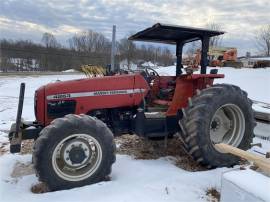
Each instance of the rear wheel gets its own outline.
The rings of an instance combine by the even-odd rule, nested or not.
[[[225,104],[220,107],[215,113],[211,121],[210,128],[210,137],[211,141],[215,144],[219,143],[223,143],[231,145],[236,147],[239,146],[244,136],[245,128],[245,119],[244,115],[242,111],[237,105],[233,104]]]
[[[104,180],[110,173],[113,162],[115,162],[115,147],[112,133],[103,122],[95,118],[90,117],[86,115],[68,115],[63,118],[57,119],[41,131],[40,136],[36,141],[34,146],[33,157],[34,166],[39,179],[47,184],[50,190],[55,191],[53,190],[67,189],[94,183]]]
[[[189,104],[187,108],[183,109],[183,119],[179,121],[182,131],[181,135],[186,149],[193,158],[198,162],[209,167],[231,166],[238,163],[239,159],[232,155],[223,153],[217,150],[214,145],[218,143],[225,143],[245,150],[249,149],[254,135],[253,130],[256,123],[253,115],[252,106],[251,108],[252,103],[248,98],[246,93],[236,86],[224,84],[218,84],[198,92],[198,94],[192,98],[189,99]]]

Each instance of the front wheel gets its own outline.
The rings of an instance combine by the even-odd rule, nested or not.
[[[63,118],[56,119],[48,126],[41,131],[40,136],[35,143],[33,153],[33,160],[35,169],[40,181],[45,182],[51,191],[72,188],[94,183],[104,180],[106,176],[110,174],[112,165],[115,161],[115,146],[112,133],[103,122],[95,118],[90,117],[86,115],[68,115]]]
[[[209,167],[214,167],[231,166],[237,164],[240,159],[230,154],[223,153],[215,148],[215,144],[224,143],[245,150],[249,149],[254,136],[253,129],[256,124],[252,109],[252,103],[248,98],[246,93],[236,86],[225,84],[217,84],[197,92],[199,93],[190,99],[189,100],[189,104],[187,108],[183,109],[183,118],[179,121],[182,131],[181,135],[186,149],[193,158],[198,162]]]

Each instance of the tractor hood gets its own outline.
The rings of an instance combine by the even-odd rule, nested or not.
[[[53,83],[50,83],[44,86],[45,88],[45,95],[47,100],[57,100],[67,98],[84,97],[112,95],[122,94],[126,93],[130,93],[135,89],[144,89],[144,91],[148,91],[149,87],[147,83],[143,77],[137,73],[133,75],[126,75],[110,76],[100,77],[81,79],[66,81],[61,81]]]
[[[51,83],[43,86],[44,96],[42,96],[44,103],[44,109],[45,125],[49,124],[49,122],[56,118],[61,117],[67,113],[86,114],[96,109],[103,109],[123,107],[131,107],[139,105],[143,100],[149,90],[149,86],[144,77],[139,74],[135,74],[131,75],[108,76],[95,78],[90,78]],[[37,111],[43,107],[41,106],[37,107]],[[53,116],[49,116],[51,112]]]

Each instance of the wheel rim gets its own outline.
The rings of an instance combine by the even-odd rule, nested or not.
[[[215,113],[211,121],[210,128],[210,138],[213,144],[222,143],[228,144],[237,147],[239,146],[243,138],[245,130],[245,120],[244,115],[242,111],[237,105],[233,104],[228,104],[221,106]]]
[[[76,134],[69,136],[57,144],[53,152],[52,158],[52,162],[53,168],[57,175],[63,179],[70,181],[80,181],[86,179],[92,175],[97,170],[101,163],[102,157],[102,151],[101,147],[99,143],[96,139],[91,136],[87,134]]]

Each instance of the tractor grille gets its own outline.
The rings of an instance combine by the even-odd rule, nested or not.
[[[48,102],[47,106],[47,110],[48,118],[51,119],[59,118],[64,116],[68,114],[73,114],[75,113],[76,105],[76,101],[74,100],[62,100],[60,101],[52,101]]]

